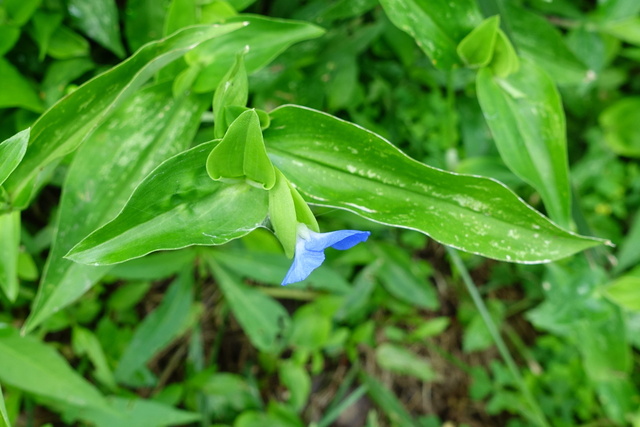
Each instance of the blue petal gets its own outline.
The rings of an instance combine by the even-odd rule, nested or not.
[[[304,227],[298,231],[294,260],[281,285],[286,285],[304,280],[317,268],[322,264],[325,258],[324,251],[327,247],[331,247],[341,250],[346,250],[361,242],[366,241],[370,233],[353,230],[343,230],[326,233],[316,233]]]
[[[309,250],[321,251],[329,247],[341,250],[345,250],[350,248],[361,242],[366,241],[371,232],[352,230],[342,230],[326,233],[316,233],[310,230],[309,231],[310,238],[306,241],[305,248]]]

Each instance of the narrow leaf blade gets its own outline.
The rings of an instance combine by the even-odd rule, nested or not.
[[[15,169],[21,161],[26,151],[30,133],[30,129],[29,128],[20,132],[0,143],[0,185],[2,185],[7,178]]]

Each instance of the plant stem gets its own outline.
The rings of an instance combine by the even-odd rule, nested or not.
[[[531,393],[519,371],[517,366],[500,334],[496,325],[490,315],[489,312],[465,266],[456,250],[451,248],[447,247],[447,251],[453,263],[456,267],[470,295],[498,349],[500,354],[511,373],[519,388],[523,396],[529,405],[533,421],[540,426],[545,427],[550,427],[542,410]]]

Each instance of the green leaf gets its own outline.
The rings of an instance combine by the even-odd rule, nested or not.
[[[605,140],[608,146],[617,154],[630,157],[640,158],[640,133],[637,132],[637,125],[640,120],[640,97],[626,97],[612,104],[601,113],[599,120],[605,134]]]
[[[587,68],[574,54],[568,47],[562,35],[544,16],[530,12],[516,5],[516,2],[506,2],[505,14],[504,18],[509,24],[510,34],[522,58],[528,59],[544,70],[559,84],[581,84],[587,76]]]
[[[2,7],[5,9],[9,19],[12,23],[18,26],[23,26],[30,18],[37,9],[42,1],[43,0],[3,0]]]
[[[115,371],[115,377],[120,383],[129,384],[136,371],[141,368],[156,354],[184,332],[190,318],[190,309],[193,302],[193,272],[186,268],[170,286],[158,308],[144,318],[137,328],[122,355]]]
[[[11,423],[10,423],[5,404],[2,389],[0,386],[0,427],[11,427]]]
[[[276,181],[275,170],[268,157],[265,149],[259,117],[255,110],[251,109],[241,114],[229,127],[222,140],[212,151],[207,159],[206,169],[211,179],[224,182],[246,182],[254,186],[268,190],[274,186]]]
[[[0,57],[4,56],[8,52],[10,51],[18,40],[20,36],[21,32],[19,28],[15,26],[4,24],[0,24]]]
[[[43,167],[77,148],[95,128],[158,70],[204,41],[239,28],[243,24],[232,24],[221,26],[202,26],[189,28],[163,40],[149,44],[122,63],[88,82],[63,99],[41,116],[32,127],[28,150],[21,164],[7,182],[7,189],[20,203],[21,207],[26,206],[30,198],[34,180]]]
[[[621,21],[610,22],[600,27],[601,31],[602,31],[616,37],[621,40],[635,45],[640,47],[640,18],[636,16],[631,16],[626,19],[620,20]]]
[[[114,0],[69,0],[67,4],[67,8],[75,26],[83,31],[86,35],[114,53],[121,59],[126,55],[120,37],[118,10]]]
[[[225,107],[230,106],[235,106],[246,107],[248,99],[248,82],[246,70],[244,64],[244,56],[247,51],[243,51],[237,54],[234,64],[220,82],[214,94],[213,101],[214,125],[214,134],[215,138],[223,138],[227,129],[231,123],[226,121],[225,114]]]
[[[6,296],[11,301],[15,301],[19,290],[19,285],[17,273],[19,249],[20,237],[20,211],[14,211],[0,215],[0,253],[0,287]]]
[[[42,101],[38,96],[33,86],[13,65],[3,58],[0,57],[0,81],[2,81],[2,89],[0,92],[0,108],[17,107],[27,109],[34,112],[39,113],[43,111],[43,106]]]
[[[32,36],[38,45],[39,51],[39,60],[43,61],[48,50],[50,41],[54,33],[62,23],[64,17],[62,13],[56,12],[37,11],[34,15],[32,21]]]
[[[56,26],[48,40],[46,53],[56,59],[70,59],[72,58],[88,56],[90,48],[89,42],[81,36],[69,28],[63,25]],[[41,29],[43,33],[46,29]]]
[[[387,15],[393,24],[413,37],[418,45],[438,68],[450,69],[459,63],[456,47],[460,41],[482,21],[482,16],[477,8],[476,2],[472,0],[447,1],[443,0],[380,0]]]
[[[544,71],[530,61],[523,61],[518,72],[504,79],[494,77],[489,69],[480,70],[477,76],[478,99],[501,156],[507,165],[514,173],[534,187],[540,193],[550,217],[563,227],[568,228],[571,222],[571,197],[569,185],[565,118],[560,96],[553,82]]]
[[[281,383],[289,390],[289,397],[288,401],[296,412],[300,412],[307,404],[311,389],[311,380],[307,371],[302,367],[290,361],[287,361],[279,365],[279,375]]]
[[[108,404],[98,390],[73,370],[62,356],[50,347],[30,336],[22,336],[12,328],[5,326],[0,329],[0,382],[21,390],[78,408],[96,408],[108,410]]]
[[[619,305],[631,311],[640,311],[640,268],[637,268],[625,275],[619,278],[605,288],[604,291],[605,295]]]
[[[41,86],[41,90],[44,94],[45,106],[50,107],[67,93],[69,84],[88,71],[95,67],[95,64],[90,60],[86,58],[74,58],[71,59],[53,62],[47,69],[44,79]]]
[[[614,273],[619,273],[634,265],[638,264],[640,261],[640,210],[635,215],[631,226],[617,254],[618,259],[618,263],[614,268]]]
[[[500,77],[505,78],[511,74],[517,72],[520,66],[520,62],[513,46],[508,38],[502,30],[498,29],[495,43],[495,47],[492,60],[490,64],[495,74]]]
[[[97,337],[89,330],[75,325],[72,331],[72,343],[74,351],[77,355],[87,355],[91,361],[95,368],[95,372],[94,377],[112,391],[118,389],[112,372],[101,344]]]
[[[93,233],[73,248],[67,257],[77,262],[98,265],[114,264],[142,256],[153,251],[168,249],[177,249],[193,245],[219,245],[245,235],[262,224],[267,215],[267,192],[245,184],[228,185],[210,180],[205,168],[206,158],[214,146],[214,142],[203,144],[175,156],[158,166],[136,189],[122,211],[115,219]]]
[[[195,96],[172,98],[170,82],[139,91],[101,125],[78,150],[69,169],[63,190],[53,243],[32,311],[25,325],[25,330],[30,330],[50,315],[70,304],[88,290],[107,272],[109,268],[100,268],[78,264],[63,258],[67,252],[89,234],[105,224],[119,213],[138,184],[160,163],[187,148],[198,127],[201,115],[207,104],[205,100]]]
[[[276,171],[276,178],[274,187],[269,192],[269,218],[275,234],[281,243],[287,257],[291,259],[294,254],[297,235],[297,229],[296,212],[292,192],[293,191],[288,181],[277,168]]]
[[[578,236],[561,229],[527,205],[503,185],[491,179],[454,174],[430,167],[411,159],[381,137],[360,127],[320,112],[296,106],[285,106],[271,112],[272,124],[264,133],[267,150],[273,162],[307,199],[314,204],[344,209],[376,222],[420,231],[443,243],[466,251],[501,260],[526,263],[539,263],[568,256],[576,252],[603,243],[599,240]]]
[[[172,0],[166,15],[164,26],[164,34],[168,35],[178,30],[188,26],[194,25],[198,23],[197,16],[197,5],[195,0]]]
[[[145,44],[162,38],[165,21],[165,17],[171,0],[128,0],[125,7],[124,16],[125,33],[130,51],[136,51]]]
[[[465,37],[457,46],[457,53],[466,65],[471,68],[476,68],[483,67],[489,64],[493,56],[497,36],[499,29],[500,19],[498,15],[486,19]]]
[[[428,361],[418,356],[401,346],[388,343],[384,343],[377,347],[375,354],[378,365],[383,369],[399,374],[409,375],[417,378],[425,382],[433,381],[437,376]]]
[[[372,376],[362,372],[360,376],[363,384],[367,387],[369,395],[374,402],[380,407],[390,420],[393,425],[411,427],[416,427],[418,426],[393,392],[392,392]]]
[[[15,169],[21,161],[24,156],[26,151],[30,133],[30,129],[28,128],[11,137],[0,143],[0,158],[2,161],[0,164],[0,184],[1,186],[8,177]]]
[[[227,22],[243,22],[249,24],[229,36],[224,36],[203,44],[184,57],[189,65],[201,64],[203,68],[194,85],[193,90],[201,93],[213,91],[231,67],[237,54],[248,46],[249,50],[244,58],[246,70],[249,74],[265,66],[281,53],[294,43],[318,37],[324,34],[324,30],[317,26],[304,22],[278,19],[249,15],[230,18]]]
[[[284,338],[290,327],[291,321],[289,315],[282,305],[272,298],[256,289],[243,284],[239,279],[220,266],[210,258],[209,265],[230,309],[252,343],[258,350],[266,352],[276,352],[284,346]]]
[[[100,427],[170,427],[180,425],[188,425],[200,420],[200,414],[177,409],[153,400],[133,399],[117,397],[110,399],[111,408],[107,410],[92,408],[72,413],[65,411],[66,414],[75,418],[80,418],[91,422],[91,424]]]

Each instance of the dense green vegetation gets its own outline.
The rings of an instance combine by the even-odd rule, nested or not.
[[[236,427],[361,426],[640,426],[640,83],[640,3],[636,0],[453,0],[0,0],[0,269],[0,426],[231,426]]]

